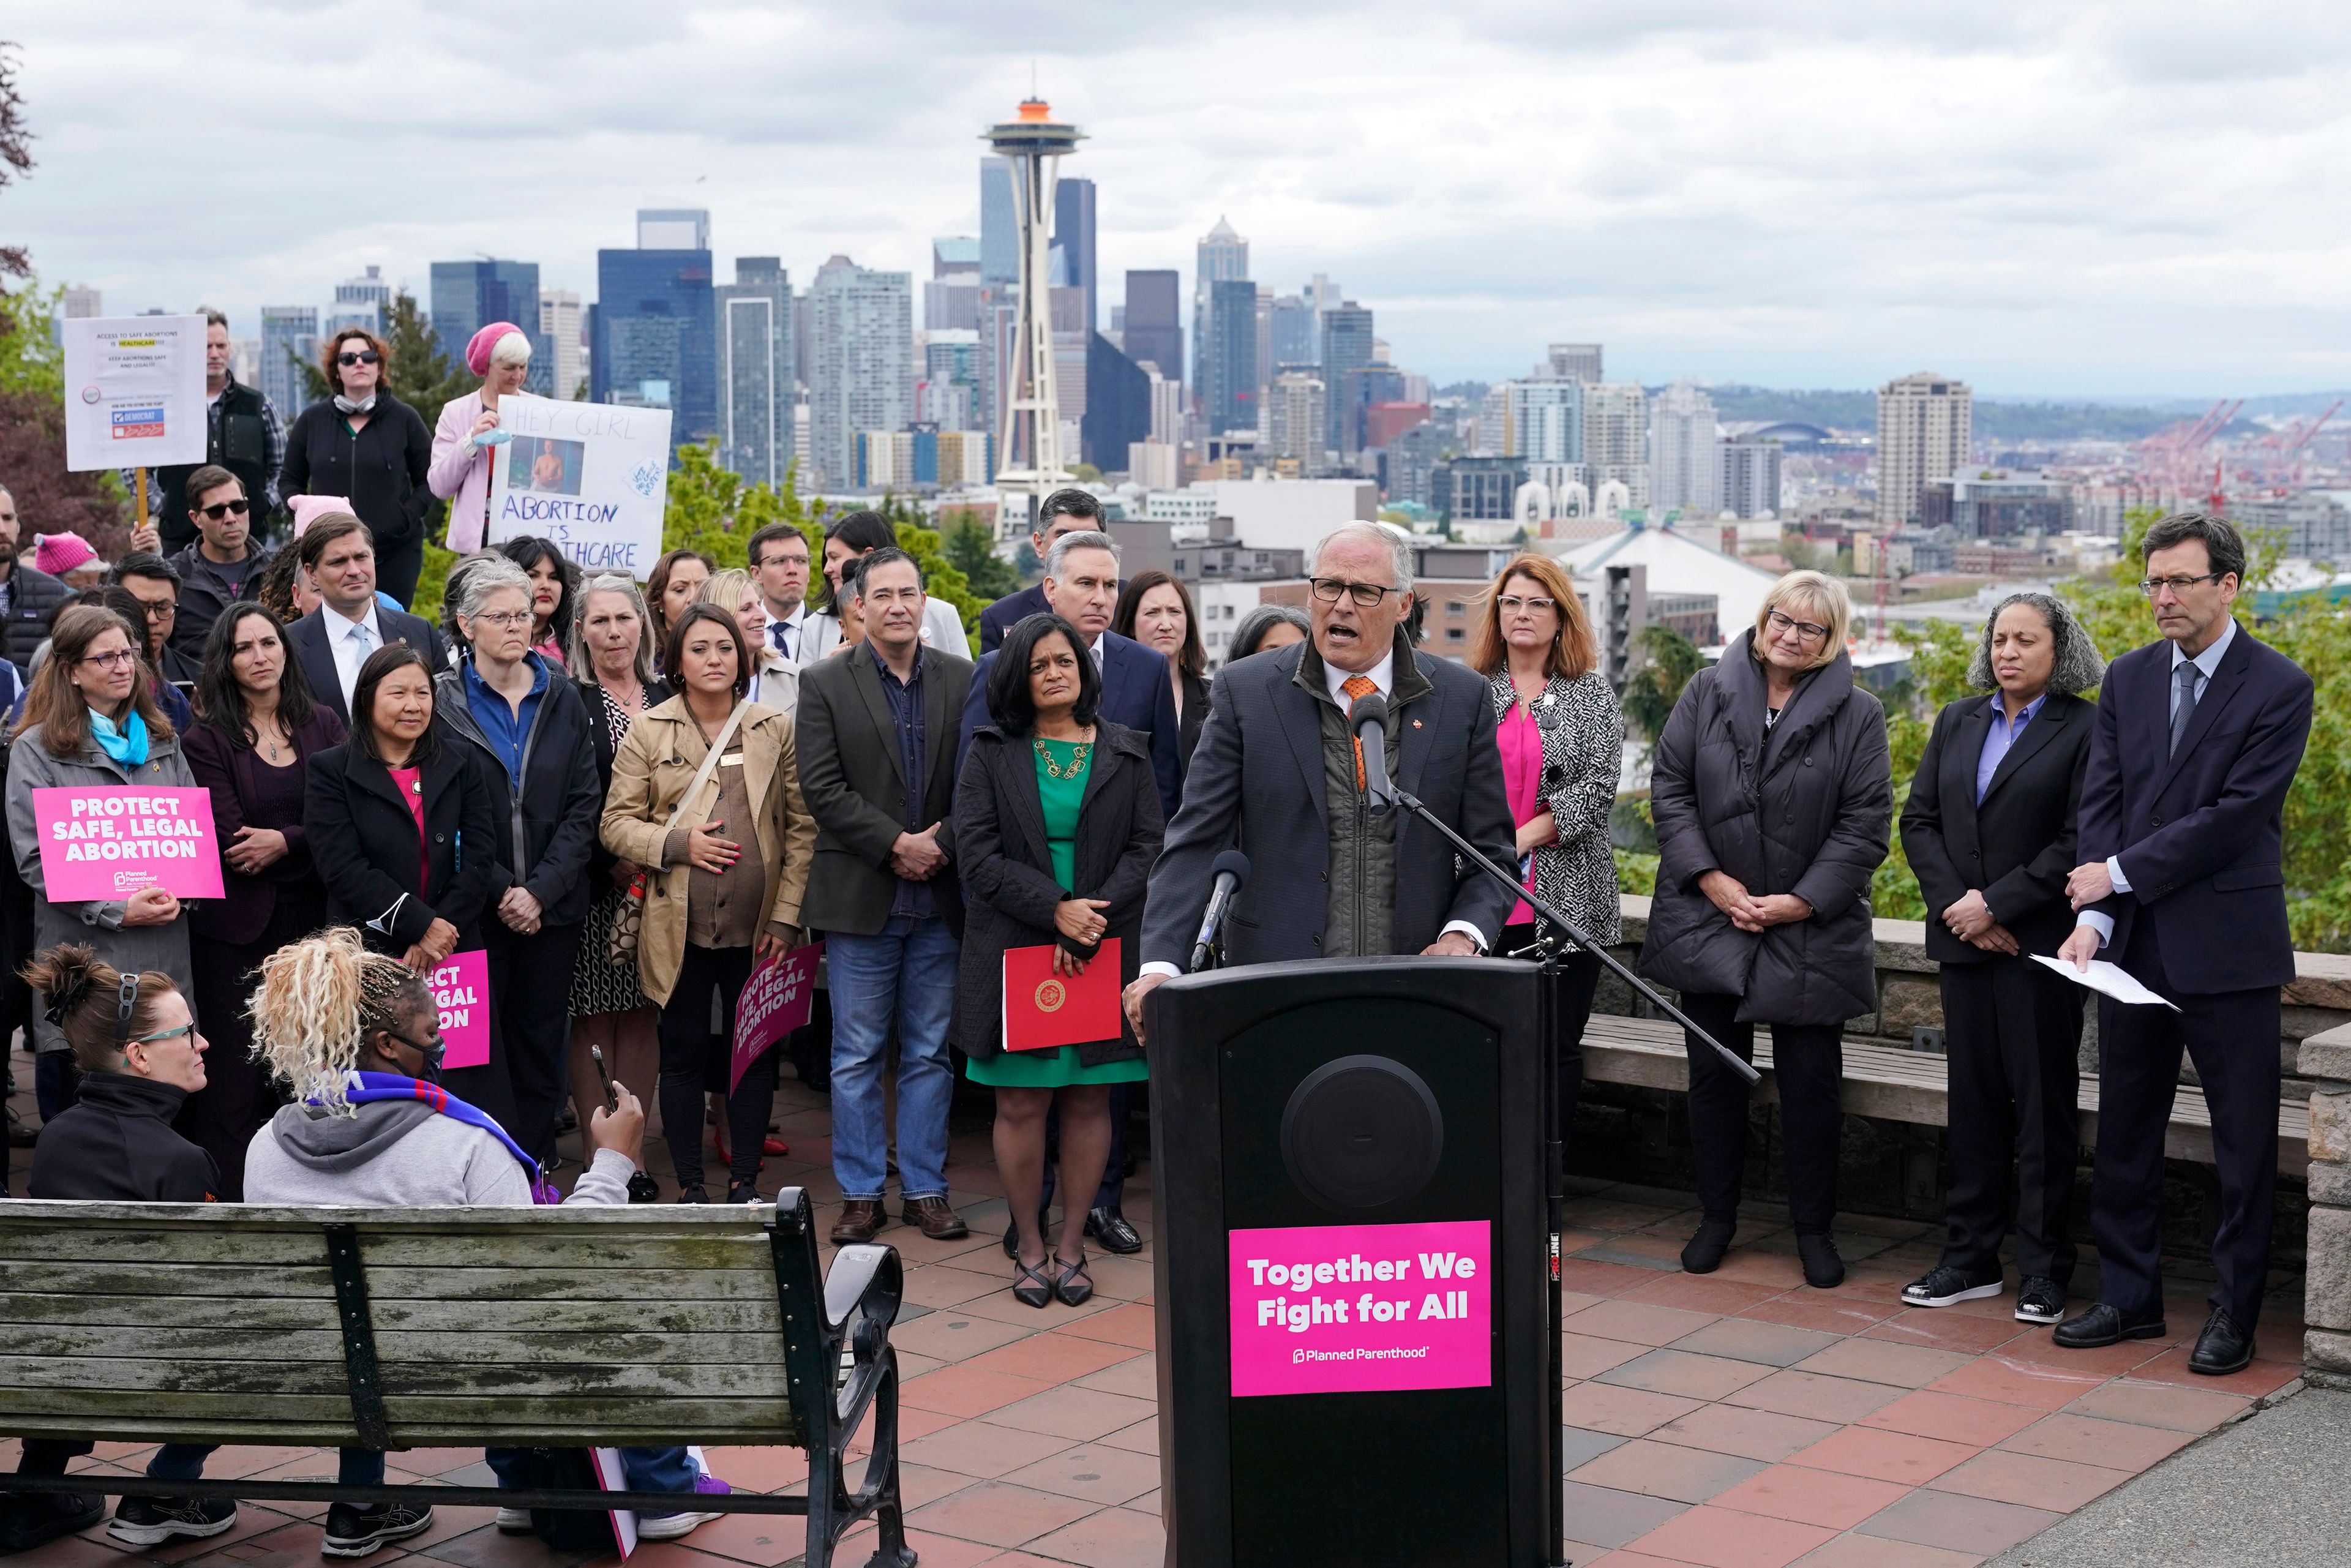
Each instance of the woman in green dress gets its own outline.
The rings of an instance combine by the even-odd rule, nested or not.
[[[1103,1040],[1045,1050],[1007,1051],[1003,1037],[1004,958],[1009,949],[1051,946],[1054,975],[1081,976],[1109,940],[1117,942],[1118,988],[1135,977],[1147,874],[1160,847],[1164,825],[1148,746],[1138,733],[1099,717],[1100,676],[1073,626],[1055,615],[1034,614],[1010,629],[987,675],[988,705],[998,722],[977,727],[957,783],[955,839],[967,907],[955,1033],[973,1081],[995,1088],[994,1151],[1018,1229],[1013,1294],[1029,1306],[1079,1305],[1093,1293],[1082,1244],[1084,1207],[1068,1206],[1051,1246],[1038,1227],[1049,1110],[1060,1101],[1060,1191],[1089,1195],[1097,1189],[1110,1145],[1109,1086],[1148,1077],[1142,1045],[1123,1020]]]

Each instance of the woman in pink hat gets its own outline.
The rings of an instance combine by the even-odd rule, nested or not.
[[[442,407],[433,444],[429,482],[433,493],[451,501],[446,540],[449,549],[462,554],[482,548],[486,536],[492,467],[508,437],[500,425],[500,402],[505,396],[522,396],[532,354],[531,341],[520,328],[503,320],[484,326],[465,345],[467,370],[483,378],[479,390],[451,401]]]
[[[79,590],[103,581],[108,565],[89,544],[74,531],[35,536],[34,568],[66,583],[68,589]]]

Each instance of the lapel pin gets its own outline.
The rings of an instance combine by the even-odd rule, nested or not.
[[[1413,722],[1413,727],[1417,728],[1423,727],[1422,721],[1416,718]]]

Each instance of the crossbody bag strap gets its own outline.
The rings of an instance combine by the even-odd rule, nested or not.
[[[688,806],[712,779],[727,745],[734,736],[748,706],[747,700],[738,702],[716,737],[710,745],[705,759],[686,790],[682,796],[664,824],[664,838],[676,828]],[[664,876],[673,868],[665,867],[661,869]]]

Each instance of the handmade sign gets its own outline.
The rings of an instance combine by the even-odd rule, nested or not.
[[[144,888],[160,887],[181,898],[222,897],[225,888],[208,789],[198,788],[122,786],[39,787],[32,790],[45,894],[50,903],[124,901]]]
[[[738,997],[733,1039],[728,1091],[732,1094],[747,1070],[780,1040],[808,1022],[812,1010],[816,968],[824,950],[820,942],[793,950],[778,962],[756,967]]]
[[[445,1049],[442,1067],[448,1068],[487,1066],[490,1055],[490,993],[486,949],[455,953],[426,978],[438,1013],[438,1029]]]
[[[204,378],[207,324],[203,315],[114,319],[68,319],[59,322],[63,356],[68,469],[75,471],[204,463],[207,454],[207,417]]]
[[[512,396],[499,400],[500,433],[508,438],[493,451],[488,541],[498,544],[523,536],[549,538],[587,573],[624,572],[644,580],[661,555],[672,421],[669,409],[559,401],[530,396]]]
[[[1116,1039],[1122,1035],[1120,1003],[1121,951],[1119,938],[1104,940],[1081,977],[1054,974],[1052,945],[1008,949],[1004,953],[1003,1036],[1007,1051],[1045,1050]]]
[[[1237,1396],[1489,1386],[1495,1354],[1490,1225],[1484,1221],[1241,1229],[1228,1234],[1231,1393]]]

